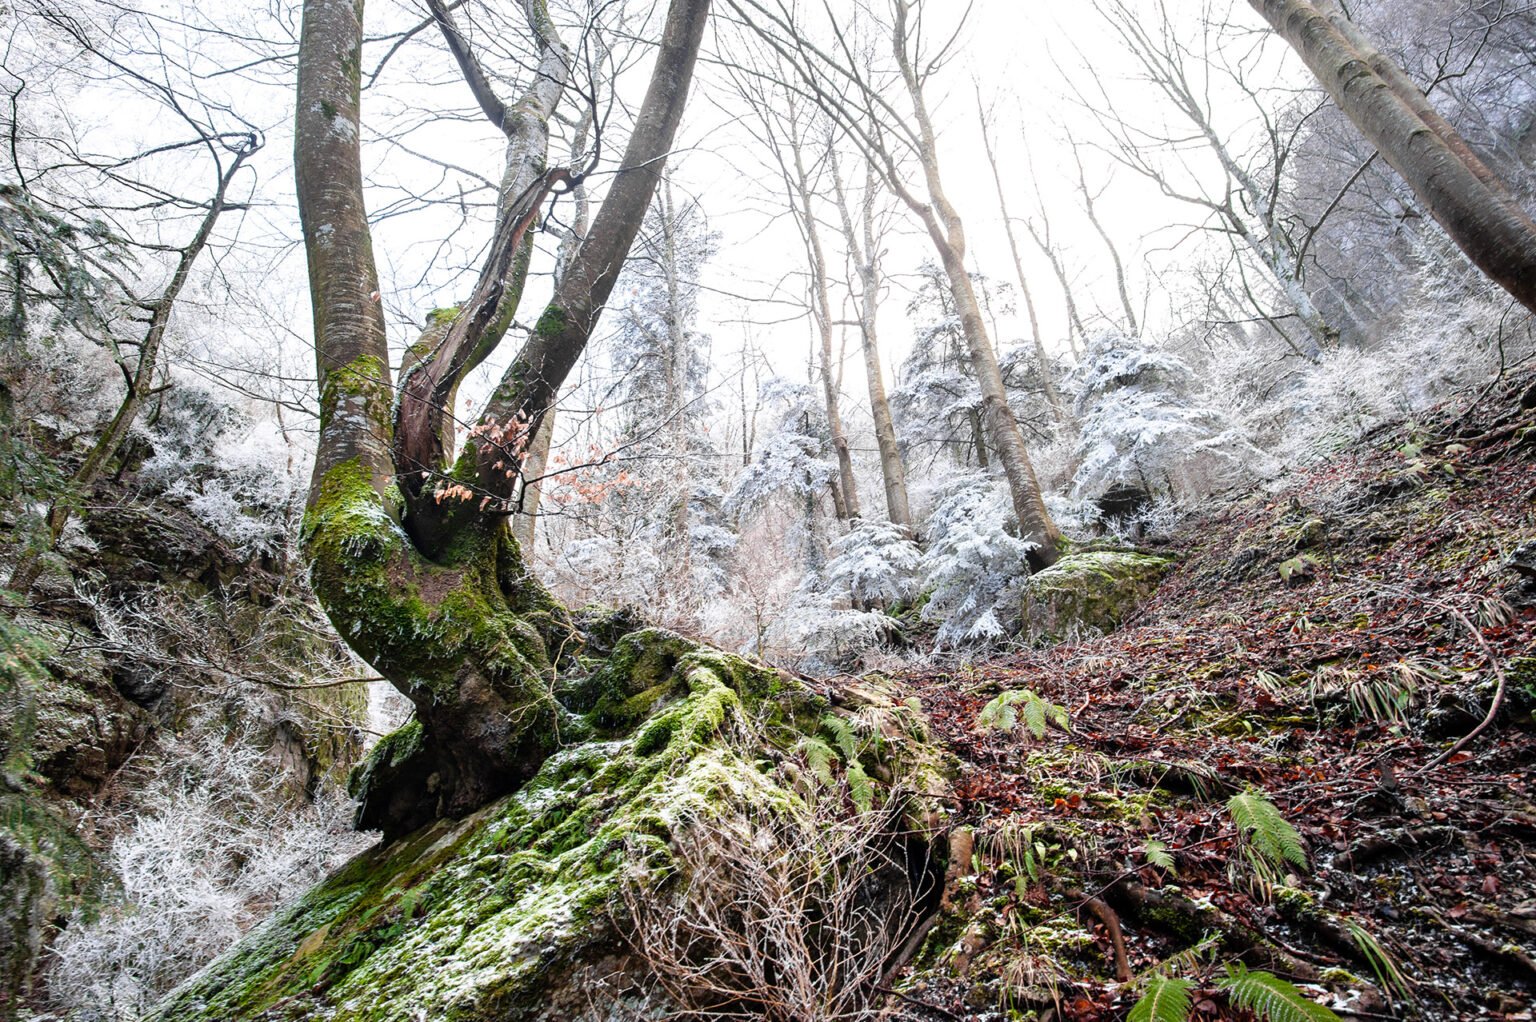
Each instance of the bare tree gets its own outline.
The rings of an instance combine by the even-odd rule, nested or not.
[[[1331,3],[1314,3],[1309,0],[1250,0],[1250,5],[1293,47],[1338,105],[1400,175],[1468,258],[1527,308],[1536,312],[1536,222],[1515,200],[1506,184],[1491,170],[1397,64],[1375,49],[1344,12]]]
[[[1095,6],[1136,62],[1140,78],[1162,94],[1178,115],[1178,125],[1162,129],[1117,117],[1101,83],[1097,102],[1084,101],[1112,139],[1111,154],[1126,166],[1154,182],[1165,195],[1203,210],[1214,229],[1229,236],[1259,262],[1285,297],[1305,331],[1298,352],[1312,359],[1337,342],[1338,332],[1323,318],[1308,289],[1300,256],[1301,236],[1293,231],[1282,207],[1285,166],[1298,126],[1281,124],[1267,104],[1260,101],[1243,68],[1225,60],[1214,42],[1215,18],[1208,9],[1201,17],[1201,39],[1193,48],[1179,36],[1165,0],[1154,0],[1151,17],[1125,0],[1095,0]],[[1252,161],[1239,152],[1216,123],[1212,82],[1221,74],[1252,100],[1250,105],[1263,133],[1262,151]],[[1220,191],[1205,187],[1202,177],[1180,163],[1170,168],[1162,158],[1171,155],[1178,161],[1194,152],[1204,152],[1223,176]]]
[[[997,357],[965,264],[966,242],[964,223],[945,190],[935,132],[924,89],[932,74],[944,65],[948,45],[935,52],[922,52],[922,5],[911,0],[890,0],[889,48],[895,64],[895,76],[910,113],[902,115],[870,70],[866,54],[861,54],[828,7],[834,40],[832,52],[820,47],[804,32],[799,15],[782,0],[730,0],[732,8],[768,43],[794,72],[797,87],[811,96],[878,168],[884,183],[923,224],[953,290],[982,399],[984,421],[1003,468],[1021,532],[1034,547],[1030,561],[1038,568],[1056,561],[1062,536],[1045,506],[1041,490],[1020,426],[1008,402]],[[915,189],[904,166],[909,159],[917,162],[923,183]]]
[[[163,348],[180,298],[200,258],[211,247],[220,247],[214,232],[225,212],[246,208],[236,193],[249,161],[262,147],[261,133],[229,109],[198,94],[167,53],[139,55],[108,39],[108,34],[71,13],[47,4],[29,4],[27,15],[53,30],[93,72],[111,76],[169,115],[179,135],[137,152],[110,154],[79,151],[69,139],[50,139],[48,164],[34,174],[22,165],[15,102],[27,85],[24,79],[12,99],[10,162],[17,181],[5,187],[8,211],[29,222],[6,232],[12,306],[6,335],[16,344],[24,341],[26,310],[34,304],[53,304],[86,336],[108,350],[124,381],[124,393],[111,419],[99,431],[70,477],[64,495],[48,508],[42,546],[25,552],[14,566],[7,587],[24,595],[40,576],[43,552],[54,548],[73,512],[73,501],[90,492],[122,452],[147,402],[162,384],[165,371]],[[174,174],[140,169],[169,153],[200,154],[212,181],[207,195],[188,193]],[[190,236],[175,242],[145,239],[141,225],[126,223],[116,230],[102,225],[102,219],[144,214],[195,218]],[[76,246],[77,268],[37,257],[34,241],[49,238],[88,238],[103,246],[93,255]],[[82,315],[71,278],[83,273],[104,284],[103,301],[114,308],[96,318]],[[91,199],[75,200],[67,192],[53,195],[53,178],[79,177],[95,186]],[[159,288],[138,283],[132,272],[168,260],[168,278]],[[123,32],[143,16],[130,9],[115,12]],[[40,287],[28,280],[28,263],[36,263],[45,283]]]
[[[739,95],[748,102],[765,134],[766,147],[781,179],[789,206],[806,252],[810,312],[817,331],[818,349],[817,372],[822,388],[831,440],[839,471],[834,497],[838,517],[847,520],[861,517],[850,446],[844,425],[840,399],[841,359],[834,351],[837,316],[832,306],[830,266],[814,199],[823,190],[818,179],[823,170],[809,161],[807,132],[815,127],[802,111],[802,102],[792,90],[785,90],[775,84],[775,74],[734,74]]]
[[[877,227],[876,198],[878,188],[877,171],[868,161],[860,207],[860,233],[856,233],[850,210],[850,200],[843,180],[835,142],[828,139],[827,155],[848,254],[861,285],[855,299],[866,378],[880,459],[889,520],[910,530],[912,524],[905,470],[885,386],[878,339],[877,321],[882,283],[880,260],[882,235]]]
[[[1056,385],[1049,357],[1045,349],[1034,299],[1024,270],[1012,221],[1009,214],[1000,171],[992,141],[990,120],[982,107],[980,91],[977,87],[978,118],[981,124],[983,141],[998,198],[999,207],[1017,278],[1028,316],[1038,369],[1042,383],[1056,419],[1060,421],[1066,418],[1065,408]]]
[[[316,591],[341,636],[416,705],[416,729],[368,777],[359,823],[399,835],[436,816],[468,812],[532,773],[552,746],[556,730],[548,676],[553,664],[574,650],[569,618],[529,573],[508,528],[519,467],[549,405],[586,344],[649,205],[679,124],[709,9],[708,0],[673,0],[666,13],[651,79],[609,193],[529,338],[509,366],[456,459],[444,412],[459,380],[503,338],[519,293],[515,264],[546,197],[582,176],[585,168],[543,168],[537,153],[570,63],[541,0],[527,0],[524,10],[542,59],[521,101],[501,110],[475,70],[473,54],[441,16],[445,36],[486,114],[509,135],[511,161],[483,274],[441,338],[412,357],[396,400],[363,191],[360,151],[362,6],[349,0],[306,0],[299,50],[296,165],[300,213],[309,263],[321,404],[320,437],[304,532]]]

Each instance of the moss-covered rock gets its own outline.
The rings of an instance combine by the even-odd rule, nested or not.
[[[1045,641],[1057,641],[1086,632],[1103,633],[1114,630],[1136,605],[1149,596],[1173,563],[1167,558],[1132,551],[1096,550],[1069,553],[1050,567],[1034,573],[1025,584],[1024,619],[1026,636]]]
[[[151,1017],[161,1022],[246,1019],[447,1020],[567,1019],[590,1011],[595,977],[622,991],[639,968],[614,922],[625,870],[667,863],[684,826],[741,803],[790,811],[806,797],[772,771],[771,759],[785,755],[803,735],[795,721],[813,717],[813,698],[766,668],[656,629],[619,641],[615,657],[581,694],[608,738],[574,744],[551,756],[520,790],[459,821],[441,820],[405,838],[375,847],[275,917],[172,994]],[[395,738],[374,768],[393,761],[411,740],[409,731]],[[644,710],[620,712],[638,696],[648,696]]]

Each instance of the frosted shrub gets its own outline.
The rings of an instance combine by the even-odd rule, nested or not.
[[[554,566],[560,591],[575,603],[599,603],[616,607],[649,607],[657,598],[656,585],[662,571],[662,561],[650,543],[633,537],[624,542],[606,537],[590,537],[570,542],[556,559]]]
[[[215,731],[203,731],[196,740],[175,740],[167,750],[170,766],[151,781],[136,814],[125,818],[107,856],[117,883],[117,896],[92,917],[77,912],[52,948],[56,959],[47,979],[51,1000],[72,1019],[120,1022],[136,1019],[164,994],[229,945],[278,905],[307,889],[372,840],[350,830],[347,806],[334,796],[299,805],[278,790],[279,774],[247,733],[223,741]]]
[[[139,439],[153,450],[137,473],[140,483],[182,505],[207,528],[229,544],[242,559],[276,554],[283,548],[303,500],[309,461],[299,457],[273,423],[255,423],[218,397],[193,387],[173,387],[152,426],[143,429]]]
[[[882,607],[906,601],[915,594],[922,557],[921,551],[900,526],[884,521],[860,522],[847,534],[833,542],[834,555],[825,568],[825,588],[830,592],[847,593],[857,604],[867,607]]]
[[[264,425],[220,446],[216,454],[219,471],[203,482],[180,478],[167,490],[168,495],[180,499],[204,525],[231,545],[240,557],[275,554],[285,545],[289,524],[301,503],[304,487],[285,440],[270,426]]]
[[[802,589],[767,630],[766,645],[780,653],[774,659],[790,662],[800,669],[814,672],[844,669],[852,666],[863,653],[880,645],[888,639],[893,629],[893,621],[883,613],[853,609],[839,605],[841,601],[829,593]]]
[[[1072,380],[1082,432],[1078,450],[1080,463],[1073,480],[1073,494],[1090,500],[1122,486],[1153,494],[1186,498],[1202,496],[1256,475],[1271,475],[1276,467],[1224,413],[1195,399],[1195,373],[1184,361],[1118,333],[1109,332],[1096,337]]]
[[[1006,527],[1010,507],[1007,494],[985,477],[969,476],[956,481],[939,494],[938,502],[927,524],[929,544],[923,564],[923,580],[930,597],[922,612],[925,620],[941,622],[936,640],[940,646],[966,645],[1000,638],[1008,632],[1004,622],[1018,618],[1022,585],[1029,572],[1026,559],[1032,545],[1009,534]]]

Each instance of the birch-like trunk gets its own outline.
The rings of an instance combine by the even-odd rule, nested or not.
[[[831,439],[839,469],[839,484],[835,506],[838,517],[845,520],[860,518],[860,509],[850,449],[841,414],[838,377],[834,364],[834,315],[831,304],[826,257],[812,201],[814,190],[806,165],[794,104],[791,98],[787,122],[793,174],[788,174],[793,211],[800,224],[809,262],[812,314],[818,333],[820,356],[818,366]]]
[[[875,215],[876,178],[874,168],[866,162],[866,178],[861,210],[862,239],[855,229],[835,147],[829,146],[828,157],[846,245],[860,280],[858,311],[861,345],[889,520],[908,530],[913,528],[904,466],[884,381],[878,343],[877,321],[881,281]]]
[[[1528,309],[1536,313],[1536,221],[1514,201],[1508,189],[1435,109],[1399,66],[1375,49],[1341,11],[1304,0],[1249,0],[1251,4],[1294,49],[1353,123],[1411,187],[1422,203],[1471,261]]]
[[[1048,566],[1058,559],[1062,535],[1045,506],[1041,489],[1018,422],[1009,405],[995,351],[988,335],[969,274],[964,264],[965,240],[963,221],[945,193],[938,158],[936,139],[920,83],[907,50],[909,0],[894,0],[893,48],[912,104],[918,132],[918,151],[930,202],[914,204],[937,250],[954,298],[982,399],[982,415],[1009,484],[1010,494],[1023,538],[1036,545],[1030,561],[1036,568]]]

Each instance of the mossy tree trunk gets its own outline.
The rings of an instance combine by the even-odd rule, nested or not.
[[[527,93],[511,108],[500,104],[442,3],[432,9],[482,108],[509,135],[509,165],[490,254],[465,306],[440,315],[407,358],[397,402],[363,193],[360,144],[360,81],[363,4],[354,0],[306,0],[299,56],[296,155],[299,206],[309,264],[321,406],[320,438],[303,534],[317,594],[344,640],[414,702],[418,724],[373,762],[359,823],[397,835],[439,816],[467,813],[531,775],[552,748],[557,710],[549,691],[554,664],[575,651],[569,617],[530,573],[507,525],[525,449],[587,340],[634,238],[678,126],[710,0],[672,0],[650,84],[620,169],[591,231],[567,266],[551,302],[455,460],[450,406],[459,383],[502,339],[514,313],[528,257],[529,232],[548,193],[580,175],[565,168],[546,169],[547,123],[561,95],[568,60],[541,0],[525,0],[524,9],[543,58]]]

